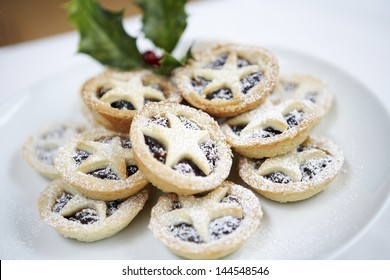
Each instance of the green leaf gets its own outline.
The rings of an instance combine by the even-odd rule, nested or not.
[[[180,59],[180,62],[183,64],[181,65],[185,65],[189,59],[193,58],[192,53],[192,45],[191,45],[184,56]]]
[[[150,39],[156,46],[163,49],[169,53],[174,49],[186,27],[186,22],[187,16],[185,9],[186,0],[135,0],[135,3],[143,10],[143,27],[142,29],[146,37]]]
[[[79,52],[85,53],[91,56],[103,64],[118,68],[129,70],[134,68],[146,66],[137,48],[135,38],[126,33],[122,24],[123,12],[111,12],[101,7],[98,0],[72,0],[67,5],[68,16],[80,33]]]
[[[178,67],[184,66],[189,58],[193,57],[192,56],[191,48],[189,48],[185,55],[179,60],[178,60],[173,56],[171,54],[164,51],[163,59],[160,62],[160,67],[158,68],[153,69],[153,71],[157,74],[166,75],[170,75],[173,70]]]

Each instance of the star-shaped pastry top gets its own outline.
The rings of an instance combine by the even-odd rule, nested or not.
[[[199,144],[204,143],[209,138],[209,134],[206,130],[198,129],[187,129],[180,119],[175,115],[168,112],[165,115],[169,122],[170,127],[166,127],[152,123],[142,129],[143,134],[156,139],[163,145],[167,152],[165,164],[171,167],[183,159],[189,159],[195,163],[204,174],[209,175],[211,171],[210,165],[204,153],[199,146]]]
[[[105,219],[107,215],[106,213],[107,207],[106,203],[102,201],[98,201],[87,198],[86,197],[79,194],[77,194],[72,197],[60,211],[59,214],[64,217],[72,215],[77,212],[83,209],[94,209],[99,217],[99,220]]]
[[[210,234],[208,229],[210,222],[218,218],[226,216],[232,216],[241,219],[243,216],[243,209],[236,204],[230,203],[220,203],[222,199],[226,196],[228,189],[227,187],[220,187],[215,189],[204,197],[197,198],[193,196],[177,196],[182,207],[183,208],[176,209],[163,215],[161,218],[162,223],[166,226],[177,225],[183,223],[191,224],[204,242],[210,242]]]
[[[296,150],[285,155],[266,159],[259,168],[257,172],[263,176],[279,171],[288,176],[295,182],[300,182],[302,178],[302,174],[299,167],[308,161],[328,157],[327,153],[319,149],[313,148],[312,149],[304,150],[300,152]]]
[[[110,82],[111,89],[104,94],[101,98],[100,101],[111,104],[116,101],[123,100],[129,101],[133,105],[135,109],[140,109],[144,104],[145,98],[161,100],[165,100],[166,99],[164,95],[161,91],[154,88],[150,86],[145,86],[143,83],[141,74],[135,74],[125,81],[124,80],[114,79]]]
[[[268,127],[271,127],[282,132],[287,130],[289,126],[284,116],[289,112],[295,109],[298,109],[302,107],[302,101],[296,100],[292,100],[286,101],[278,105],[274,105],[269,101],[267,100],[260,106],[254,110],[240,115],[231,119],[226,123],[231,126],[242,125],[246,125],[244,129],[241,131],[240,136],[246,137],[250,136],[258,130],[264,129]]]
[[[120,137],[116,136],[107,143],[103,143],[95,141],[80,141],[77,145],[78,149],[86,151],[91,154],[90,156],[77,167],[77,170],[84,173],[88,173],[97,169],[106,167],[108,166],[112,168],[118,176],[122,179],[127,179],[127,165],[135,165],[132,149],[122,148],[122,143]]]
[[[194,77],[201,77],[207,80],[212,81],[204,88],[203,95],[205,96],[210,93],[226,87],[230,89],[233,95],[233,99],[240,98],[243,94],[240,81],[245,77],[253,73],[261,71],[259,65],[250,65],[239,68],[237,64],[238,54],[234,51],[230,51],[227,59],[225,63],[221,68],[217,69],[208,68],[194,69],[192,73]]]

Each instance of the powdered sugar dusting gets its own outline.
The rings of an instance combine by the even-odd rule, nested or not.
[[[39,212],[44,221],[53,227],[65,236],[88,242],[106,238],[118,232],[126,226],[142,208],[148,198],[148,194],[146,190],[139,192],[139,193],[124,200],[106,202],[87,198],[62,181],[56,180],[51,183],[39,197]]]
[[[260,162],[248,159],[243,159],[240,172],[240,176],[251,186],[257,190],[271,192],[276,194],[280,193],[281,198],[287,193],[310,191],[317,186],[327,184],[339,173],[343,163],[343,155],[340,149],[329,140],[322,138],[311,137],[300,146],[290,153],[272,158],[266,159]]]
[[[23,148],[23,155],[27,162],[35,169],[42,174],[51,178],[59,176],[54,166],[54,160],[60,147],[66,144],[74,137],[86,130],[86,126],[81,124],[76,124],[68,122],[64,122],[62,123],[56,123],[46,127],[36,132],[27,139]]]
[[[6,196],[2,202],[3,206],[13,215],[2,215],[3,222],[9,227],[2,230],[2,238],[0,238],[0,259],[20,259],[20,256],[16,253],[20,250],[24,250],[24,258],[29,258],[29,254],[35,254],[38,246],[43,224],[40,219],[35,208],[31,206],[30,202],[22,202]]]
[[[222,126],[223,130],[229,139],[233,146],[247,145],[253,142],[266,141],[270,142],[278,140],[279,142],[281,138],[291,139],[294,135],[297,136],[296,129],[301,129],[310,128],[314,120],[314,117],[310,109],[301,101],[296,101],[285,101],[275,105],[268,101],[264,102],[261,106],[251,111],[242,114],[227,120]]]
[[[222,186],[208,193],[201,196],[187,196],[165,195],[161,197],[157,205],[152,209],[152,218],[150,222],[149,227],[154,233],[159,238],[169,247],[174,246],[175,250],[183,251],[184,255],[186,250],[190,250],[186,253],[202,254],[203,251],[211,246],[220,246],[222,254],[243,241],[257,228],[262,214],[258,200],[250,191],[242,187],[226,181]],[[180,208],[171,206],[176,205],[178,200],[180,201]],[[174,241],[176,239],[182,240],[180,242]]]

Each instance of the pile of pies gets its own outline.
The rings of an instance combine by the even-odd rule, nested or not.
[[[280,75],[277,59],[271,52],[261,47],[232,44],[225,44],[204,48],[196,52],[186,66],[176,69],[170,78],[162,77],[143,69],[126,72],[111,69],[85,82],[81,89],[83,111],[90,125],[56,124],[36,133],[26,141],[23,150],[24,156],[33,168],[52,180],[38,198],[39,212],[43,220],[65,236],[88,242],[110,237],[128,225],[144,206],[153,188],[144,188],[150,183],[163,192],[152,210],[149,228],[158,239],[175,254],[192,259],[211,259],[220,258],[238,249],[260,225],[263,214],[258,197],[253,191],[269,199],[280,202],[290,202],[306,199],[324,190],[339,172],[343,163],[343,153],[330,139],[310,135],[311,131],[329,111],[333,98],[326,85],[315,77],[300,74]],[[238,174],[247,185],[243,186],[226,180],[232,173]],[[232,170],[233,151],[238,162],[238,170]]]

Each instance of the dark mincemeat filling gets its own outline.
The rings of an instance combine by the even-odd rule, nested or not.
[[[209,225],[209,232],[211,236],[211,240],[217,240],[231,233],[237,229],[240,225],[242,219],[239,219],[232,216],[226,216],[213,220]],[[181,224],[169,226],[168,230],[174,237],[178,238],[183,241],[191,242],[199,244],[203,243],[200,237],[192,225],[185,223],[181,223]],[[237,198],[231,195],[229,195],[221,200],[221,203],[231,203],[241,207],[241,204]],[[182,208],[182,207],[179,201],[176,200],[171,203],[171,209],[174,210]]]
[[[168,119],[164,117],[155,117],[151,118],[148,122],[148,123],[152,123],[165,127],[170,127]]]
[[[173,166],[172,167],[172,168],[180,173],[185,174],[190,174],[192,175],[205,177],[206,176],[203,171],[199,169],[197,165],[192,161],[188,159],[185,159],[181,160]]]
[[[70,216],[64,217],[67,219],[71,221],[75,221],[80,223],[83,224],[91,224],[99,220],[99,218],[96,211],[92,209],[83,209],[79,211]],[[54,212],[59,213],[65,206],[73,197],[73,195],[65,192],[61,194],[60,198],[56,199],[55,206],[54,204],[53,210]]]
[[[223,54],[219,56],[218,56],[215,60],[207,65],[206,68],[216,69],[220,69],[225,65],[228,58],[228,54]],[[238,57],[237,60],[237,67],[240,68],[252,65],[249,61],[241,57]]]
[[[118,175],[109,167],[107,167],[103,168],[97,169],[86,174],[88,174],[100,179],[113,180],[118,180],[120,179]]]
[[[207,65],[206,64],[206,68],[217,69],[221,69],[225,64],[227,60],[228,56],[227,54],[224,54],[220,55],[213,61]]]
[[[262,78],[262,73],[260,72],[255,72],[257,73],[253,73],[245,77],[240,81],[241,85],[241,89],[244,94],[248,93],[251,89],[261,82]]]
[[[199,94],[202,94],[204,90],[204,89],[211,81],[205,79],[201,77],[198,76],[193,78],[192,77],[191,84],[195,91],[196,92]]]
[[[126,100],[117,100],[117,101],[110,103],[111,107],[122,110],[122,109],[131,110],[135,110],[135,109],[134,105],[130,102]],[[108,91],[112,89],[113,88],[103,87],[99,87],[96,92],[97,96],[99,99],[103,97]],[[164,93],[161,87],[157,84],[152,84],[148,85],[145,85],[151,87],[162,92],[164,95]],[[150,102],[157,102],[161,101],[161,100],[149,98],[145,98],[144,100],[144,104],[146,104]]]
[[[71,216],[65,217],[68,219],[74,221],[78,221],[84,224],[88,223],[92,223],[98,220],[96,211],[91,209],[84,209],[80,211]],[[71,193],[63,192],[60,197],[56,200],[53,210],[54,212],[59,213],[70,200],[74,197]],[[118,209],[121,203],[120,201],[116,200],[114,201],[107,201],[106,204],[107,208],[106,213],[107,217],[108,217],[115,213]]]
[[[55,203],[53,209],[54,212],[59,213],[64,207],[73,197],[73,195],[69,193],[65,192],[63,192],[59,198],[57,198]]]
[[[210,223],[208,228],[211,239],[213,241],[220,239],[232,233],[239,227],[241,223],[241,219],[236,218],[232,216],[227,216],[219,218],[214,220]],[[181,224],[169,226],[168,230],[174,237],[186,242],[192,242],[198,244],[202,244],[203,242],[197,232],[192,225],[185,223],[181,223]]]
[[[230,203],[235,204],[239,206],[241,206],[241,204],[238,199],[239,198],[234,197],[236,196],[229,195],[225,197],[221,200],[221,203]]]
[[[114,214],[118,209],[121,203],[120,201],[116,200],[114,201],[107,201],[106,204],[107,207],[106,212],[106,216],[108,217]]]
[[[215,98],[228,100],[233,98],[233,94],[229,88],[222,88],[218,90],[213,92],[206,95],[206,99],[210,100],[215,99]]]
[[[290,128],[299,125],[302,121],[304,113],[295,109],[286,114],[284,117],[289,127]],[[266,138],[275,136],[281,134],[282,132],[271,127],[267,127],[254,133],[251,137],[257,137]],[[237,125],[231,127],[232,131],[239,137],[242,131],[246,126],[247,125]]]
[[[132,147],[132,145],[129,139],[125,138],[121,138],[121,143],[123,148],[127,149],[131,149]]]
[[[192,161],[188,159],[183,159],[173,166],[172,168],[183,174],[192,174],[192,175],[205,177],[206,176],[202,170],[200,170],[198,166]],[[217,160],[218,160],[218,157],[217,150],[214,143],[211,141],[206,141],[206,142],[199,145],[199,146],[205,155],[212,168],[214,168]]]
[[[180,201],[176,200],[172,202],[171,206],[171,210],[174,210],[182,208]]]
[[[88,152],[84,150],[77,149],[76,152],[76,153],[73,157],[73,159],[75,162],[77,166],[78,166],[90,156],[92,155]]]
[[[111,88],[105,87],[99,87],[96,92],[97,96],[99,99],[103,97],[110,89],[111,91]]]
[[[314,160],[310,160],[300,167],[300,170],[302,174],[302,177],[301,181],[303,182],[307,182],[313,179],[313,177],[320,173],[321,172],[332,162],[331,158],[327,157],[328,158],[323,158]]]
[[[127,165],[126,169],[127,171],[127,177],[129,177],[136,173],[138,171],[138,167],[135,165]]]
[[[92,224],[98,221],[99,219],[99,217],[94,209],[83,209],[70,216],[66,217],[68,220],[78,222],[82,224]]]
[[[300,167],[300,170],[302,175],[301,182],[306,182],[311,181],[314,177],[315,176],[321,172],[332,162],[331,158],[327,157],[329,158],[324,158],[312,160],[310,160]],[[278,183],[285,184],[293,182],[293,181],[290,177],[286,175],[281,172],[277,171],[270,174],[265,175],[264,178],[273,182],[274,183]]]
[[[115,171],[113,171],[110,167],[107,167],[103,168],[97,169],[86,174],[91,175],[97,178],[107,180],[120,180],[121,178],[117,175]],[[129,177],[133,175],[138,171],[138,167],[135,165],[127,165],[126,168],[126,176]]]
[[[203,242],[195,229],[190,225],[186,223],[182,223],[177,225],[172,225],[168,227],[168,231],[176,238],[178,238],[183,241],[196,243],[198,244],[203,243]]]
[[[119,100],[112,103],[111,102],[111,107],[118,109],[136,110],[132,103],[128,101],[124,100]],[[144,98],[144,104],[146,104],[152,102],[160,102],[161,100],[149,98]]]
[[[121,110],[123,109],[130,110],[135,110],[135,108],[131,102],[124,100],[119,100],[112,103],[111,102],[111,107]]]
[[[200,149],[202,150],[212,167],[215,167],[216,163],[216,162],[218,159],[218,154],[217,149],[215,145],[215,143],[210,140],[207,141],[199,145]]]
[[[154,138],[148,136],[144,136],[145,142],[148,146],[150,151],[152,154],[154,158],[163,163],[165,163],[166,158],[167,154],[165,149],[161,143],[157,140]]]
[[[303,116],[303,112],[299,110],[295,109],[289,112],[285,115],[284,116],[285,119],[290,128],[295,127],[293,126],[298,126],[302,121]]]
[[[249,61],[241,57],[238,57],[237,60],[237,67],[240,68],[252,65]]]
[[[217,240],[233,232],[240,226],[241,221],[242,220],[232,216],[227,216],[220,218],[216,219],[210,223],[209,228],[209,232],[211,232],[212,241],[213,240]]]
[[[286,184],[292,182],[292,179],[288,176],[284,174],[281,172],[277,171],[270,174],[265,175],[264,178],[273,182],[274,183]]]
[[[281,131],[276,130],[271,127],[267,127],[259,131],[252,135],[252,137],[256,137],[265,138],[273,137],[282,133]],[[235,126],[231,127],[232,130],[236,135],[240,136],[241,132],[246,126],[247,125],[237,125],[239,126]]]
[[[200,129],[198,125],[194,122],[190,120],[189,119],[182,116],[178,116],[178,117],[180,120],[184,125],[187,129],[198,130]]]

